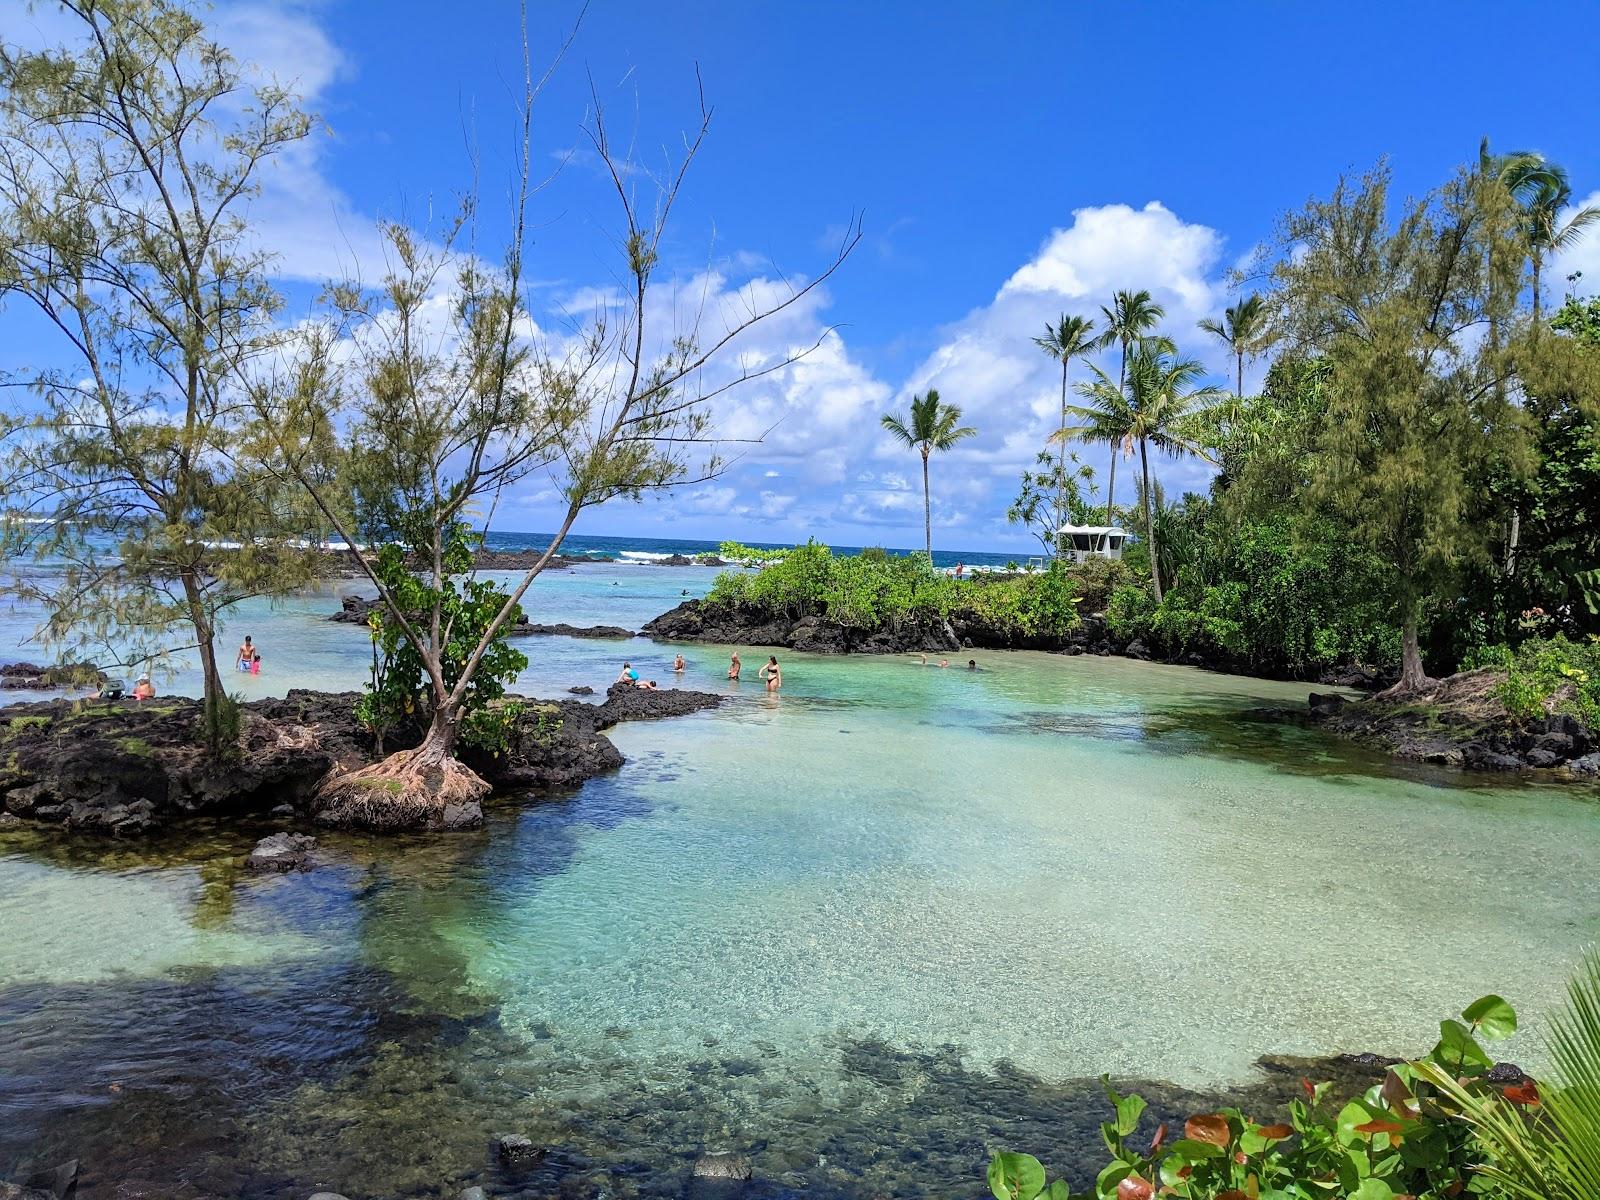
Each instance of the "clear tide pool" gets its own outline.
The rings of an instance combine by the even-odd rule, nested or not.
[[[246,879],[236,865],[260,830],[207,828],[143,846],[0,836],[0,1177],[67,1156],[84,1158],[86,1200],[141,1178],[180,1196],[300,1197],[323,1185],[359,1197],[451,1195],[474,1180],[503,1195],[678,1195],[701,1148],[750,1152],[763,1194],[975,1196],[989,1149],[1031,1148],[1087,1183],[1101,1071],[1139,1082],[1170,1106],[1258,1085],[1257,1055],[1426,1050],[1442,1017],[1491,989],[1511,997],[1535,1029],[1580,949],[1600,928],[1600,809],[1586,790],[1495,786],[1380,760],[1311,732],[1251,718],[1251,708],[1302,702],[1308,688],[1124,661],[978,652],[979,673],[896,658],[826,659],[786,654],[783,694],[722,681],[723,647],[686,647],[686,685],[732,691],[719,711],[612,731],[628,765],[566,797],[497,807],[485,832],[427,842],[324,837],[322,866],[306,875]],[[362,629],[320,620],[338,601],[327,593],[242,613],[269,666],[240,690],[358,686],[367,649]],[[536,585],[533,620],[637,625],[711,582],[705,569],[613,565],[550,576]],[[667,683],[671,646],[534,639],[522,689],[536,695],[608,683],[625,657]],[[534,1173],[519,1178],[492,1167],[487,1139],[510,1128],[556,1148]],[[1537,1062],[1536,1032],[1512,1043],[1518,1061]]]

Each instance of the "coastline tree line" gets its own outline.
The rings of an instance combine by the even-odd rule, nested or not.
[[[1304,675],[1341,663],[1398,664],[1397,694],[1425,692],[1435,672],[1512,658],[1523,642],[1578,663],[1592,658],[1600,621],[1600,302],[1569,297],[1552,316],[1541,305],[1542,265],[1600,219],[1600,210],[1575,206],[1565,170],[1532,151],[1492,155],[1486,142],[1475,159],[1420,199],[1396,201],[1386,165],[1340,181],[1330,196],[1288,216],[1242,278],[1260,287],[1200,327],[1235,359],[1231,393],[1205,381],[1205,369],[1159,329],[1165,314],[1146,291],[1119,291],[1096,318],[1064,314],[1034,341],[1062,366],[1061,420],[1007,515],[1052,551],[1060,524],[1093,522],[1094,471],[1062,451],[1072,441],[1109,447],[1104,523],[1129,518],[1137,531],[1108,604],[1107,618],[1118,635],[1264,672]],[[1150,451],[1176,458],[1196,456],[1218,467],[1208,491],[1169,501],[1149,468]],[[1068,402],[1069,364],[1112,347],[1118,372],[1094,362]],[[1133,508],[1116,505],[1117,461],[1131,457],[1138,473]],[[1275,352],[1259,394],[1244,394],[1245,365]]]
[[[475,199],[442,231],[385,226],[389,268],[378,282],[333,281],[312,317],[288,323],[248,215],[265,167],[312,127],[287,91],[252,81],[177,0],[67,0],[82,37],[69,48],[0,50],[0,294],[64,349],[60,366],[12,375],[3,426],[6,551],[60,564],[11,585],[44,608],[43,639],[70,653],[117,642],[132,662],[192,647],[202,662],[206,740],[222,754],[238,726],[214,652],[220,619],[245,597],[288,592],[316,572],[321,537],[393,549],[353,558],[381,599],[369,716],[376,727],[421,714],[422,744],[336,786],[350,804],[445,804],[483,786],[453,758],[459,739],[496,737],[488,712],[519,665],[502,641],[524,595],[583,509],[715,475],[721,466],[708,401],[803,357],[810,347],[750,369],[733,358],[739,336],[824,282],[855,246],[855,230],[808,282],[716,329],[657,321],[661,248],[681,185],[711,125],[704,103],[678,166],[647,194],[596,106],[587,137],[616,194],[621,297],[564,339],[538,336],[525,291],[532,109],[541,81],[526,70],[516,115],[520,182],[499,256],[486,258]],[[1565,172],[1535,153],[1491,154],[1487,148],[1420,200],[1396,201],[1382,166],[1288,216],[1248,276],[1259,289],[1202,326],[1235,360],[1231,393],[1160,329],[1165,315],[1147,291],[1119,291],[1095,318],[1065,313],[1034,341],[1061,366],[1060,420],[1010,511],[1053,551],[1060,525],[1130,517],[1139,531],[1104,604],[1113,629],[1175,649],[1204,647],[1254,670],[1302,673],[1339,662],[1400,662],[1402,691],[1425,689],[1428,675],[1545,634],[1581,639],[1600,629],[1599,306],[1570,299],[1552,316],[1540,307],[1544,265],[1597,219],[1573,204]],[[472,578],[470,551],[507,488],[538,473],[564,498],[565,520],[536,563],[506,590]],[[882,424],[923,459],[926,547],[932,556],[929,458],[971,435],[958,409],[931,390]],[[1152,472],[1152,455],[1205,457],[1219,467],[1208,493],[1169,501]],[[1109,462],[1102,510],[1091,469],[1067,450],[1074,441],[1105,446]],[[1260,394],[1243,395],[1246,364],[1275,351]],[[1117,505],[1117,466],[1134,460],[1134,503]]]

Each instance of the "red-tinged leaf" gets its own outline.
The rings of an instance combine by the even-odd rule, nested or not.
[[[1177,1176],[1181,1179],[1187,1180],[1192,1173],[1193,1169],[1192,1165],[1186,1165],[1177,1171]]]
[[[1312,1082],[1307,1078],[1303,1077],[1300,1082],[1303,1090],[1309,1099],[1315,1099],[1315,1087]]]
[[[1248,1161],[1248,1157],[1243,1151],[1237,1151],[1234,1156],[1234,1160],[1238,1165],[1243,1165]]]
[[[1375,1119],[1354,1127],[1355,1132],[1371,1136],[1381,1134],[1388,1134],[1396,1144],[1401,1140],[1398,1135],[1402,1132],[1404,1127],[1396,1122],[1380,1119]]]
[[[1229,1143],[1231,1135],[1227,1119],[1219,1113],[1195,1115],[1185,1123],[1185,1136],[1190,1139],[1210,1144],[1225,1149]]]
[[[1163,1121],[1159,1126],[1153,1138],[1148,1151],[1149,1155],[1153,1157],[1164,1143],[1168,1134],[1169,1125]]]
[[[1231,1189],[1220,1193],[1216,1196],[1215,1200],[1251,1200],[1246,1192],[1238,1189]]]
[[[1541,1104],[1541,1099],[1537,1085],[1533,1080],[1529,1079],[1521,1084],[1508,1086],[1502,1090],[1505,1098],[1515,1104],[1531,1106]]]
[[[1117,1200],[1150,1200],[1154,1193],[1153,1186],[1147,1181],[1136,1175],[1130,1175],[1119,1182],[1117,1189]]]
[[[1380,1091],[1381,1098],[1392,1107],[1399,1109],[1409,1107],[1413,1094],[1401,1078],[1392,1069],[1387,1072]]]
[[[1257,1131],[1260,1136],[1268,1140],[1281,1140],[1292,1136],[1294,1131],[1291,1125],[1283,1123],[1279,1123],[1271,1125],[1259,1127]]]

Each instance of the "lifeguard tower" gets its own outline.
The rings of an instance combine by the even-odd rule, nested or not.
[[[1080,563],[1093,558],[1120,560],[1128,532],[1122,528],[1113,526],[1087,526],[1063,525],[1056,533],[1056,542],[1060,556],[1069,561]]]

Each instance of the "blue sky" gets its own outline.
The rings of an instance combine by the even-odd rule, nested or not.
[[[587,515],[580,532],[912,545],[920,541],[921,499],[915,459],[880,436],[877,415],[930,385],[963,408],[981,436],[935,462],[935,542],[948,548],[1025,549],[1031,541],[1002,517],[1021,470],[1052,423],[1058,375],[1029,340],[1060,311],[1095,313],[1114,287],[1150,287],[1171,312],[1166,331],[1225,375],[1223,357],[1193,326],[1232,301],[1227,274],[1289,208],[1387,154],[1401,191],[1421,191],[1442,179],[1488,135],[1499,149],[1535,147],[1568,165],[1580,197],[1600,189],[1591,79],[1600,5],[1359,4],[1099,3],[1043,4],[595,3],[536,109],[536,156],[552,171],[580,140],[592,80],[615,128],[656,158],[694,121],[697,63],[716,118],[676,219],[666,265],[683,280],[710,269],[720,287],[817,270],[853,213],[864,215],[866,240],[822,294],[771,332],[770,350],[840,326],[816,357],[718,411],[725,429],[777,428],[713,483]],[[222,2],[213,15],[240,58],[297,81],[323,122],[313,144],[284,165],[259,205],[264,234],[277,249],[293,306],[308,305],[314,280],[373,262],[375,218],[436,219],[470,183],[469,141],[477,146],[487,214],[503,211],[519,60],[517,10],[511,3]],[[616,211],[593,164],[577,155],[535,200],[535,316],[614,279]],[[534,59],[548,61],[579,14],[576,3],[533,4]],[[549,490],[533,480],[503,512],[503,526],[539,530],[553,524]],[[0,29],[26,40],[50,15],[0,0]],[[1204,486],[1203,466],[1162,463],[1170,488]],[[1579,267],[1600,282],[1600,251],[1588,244],[1548,278]],[[1105,449],[1084,453],[1103,477]]]

